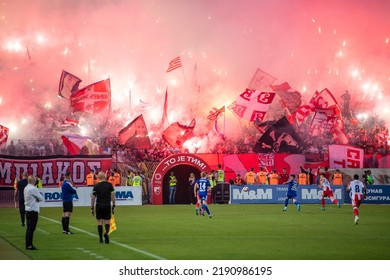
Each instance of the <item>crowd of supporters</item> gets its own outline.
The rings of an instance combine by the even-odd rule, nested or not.
[[[249,124],[245,125],[241,128],[241,136],[237,139],[226,138],[219,137],[218,140],[211,144],[194,151],[190,151],[185,147],[179,149],[172,147],[161,137],[155,137],[151,139],[151,147],[144,149],[132,149],[118,144],[117,133],[122,127],[123,121],[114,117],[102,122],[101,122],[88,131],[93,141],[100,146],[101,153],[112,154],[116,154],[124,161],[149,162],[158,162],[172,154],[194,152],[226,154],[237,154],[254,153],[253,149],[261,134],[259,130],[253,125]],[[27,156],[37,156],[68,155],[69,153],[61,139],[61,135],[65,129],[67,133],[77,133],[80,127],[62,127],[61,124],[52,120],[60,118],[64,116],[49,116],[44,113],[39,119],[43,121],[38,129],[40,133],[34,134],[34,139],[23,140],[17,139],[9,139],[6,147],[3,147],[0,151],[2,155]],[[363,120],[357,120],[351,116],[344,117],[344,132],[348,139],[349,144],[364,149],[366,154],[379,154],[384,155],[390,153],[389,140],[389,131],[384,122],[375,116],[368,117]],[[310,136],[310,119],[296,127],[296,132],[305,141],[305,146],[301,153],[306,154],[315,154],[324,155],[328,153],[328,145],[337,143],[330,132],[317,136]],[[80,154],[88,154],[88,149],[81,149]],[[155,128],[151,127],[149,131],[154,131]]]

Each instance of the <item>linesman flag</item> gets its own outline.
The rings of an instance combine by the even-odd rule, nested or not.
[[[170,72],[178,68],[182,67],[181,59],[180,56],[177,57],[171,60],[171,63],[170,61],[169,66],[166,72]]]
[[[117,229],[115,218],[114,214],[113,214],[110,220],[110,224],[109,224],[110,226],[108,234],[110,234]]]

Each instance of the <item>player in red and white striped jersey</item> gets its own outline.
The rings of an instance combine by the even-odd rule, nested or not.
[[[319,187],[322,188],[321,203],[322,207],[321,210],[324,211],[325,209],[325,198],[331,198],[329,199],[333,202],[331,203],[337,204],[338,208],[340,208],[340,204],[337,199],[334,198],[334,195],[330,184],[328,179],[326,179],[324,174],[322,172],[320,175],[319,183]]]
[[[350,193],[352,204],[354,216],[354,223],[358,225],[359,217],[359,207],[363,200],[365,187],[363,183],[359,179],[359,175],[355,174],[354,176],[354,180],[349,183],[347,187],[346,191]]]

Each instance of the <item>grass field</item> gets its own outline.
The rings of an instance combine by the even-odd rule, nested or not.
[[[21,227],[18,209],[0,208],[0,259],[80,260],[110,259],[115,260],[146,260],[150,259],[195,260],[211,259],[222,260],[288,260],[292,259],[303,260],[327,259],[331,260],[370,259],[368,260],[390,259],[390,207],[383,205],[362,205],[359,225],[354,225],[351,205],[344,205],[339,209],[334,205],[328,205],[326,212],[320,212],[320,205],[302,205],[302,210],[298,213],[294,205],[290,205],[287,212],[282,212],[283,205],[210,205],[214,218],[195,216],[194,205],[137,206],[117,207],[115,216],[118,229],[110,235],[111,244],[102,244],[98,242],[96,222],[90,213],[88,207],[75,207],[71,220],[71,229],[75,235],[63,235],[60,223],[63,208],[42,208],[34,241],[37,251],[28,251],[24,249],[25,228]]]

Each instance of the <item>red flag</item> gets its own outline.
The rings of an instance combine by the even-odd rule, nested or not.
[[[259,68],[258,67],[248,86],[248,89],[257,90],[269,90],[269,86],[277,79]]]
[[[79,84],[80,84],[82,80],[76,76],[68,72],[63,70],[61,75],[59,84],[58,95],[69,100],[71,95],[77,91],[78,91]]]
[[[110,83],[110,79],[106,79],[87,86],[80,90],[79,90],[71,95],[70,99],[73,110],[87,113],[92,114],[96,114],[102,111],[110,104],[111,94]]]
[[[76,134],[65,134],[61,136],[61,138],[70,155],[76,155],[83,154],[94,155],[99,154],[99,146],[92,141],[89,136],[84,136]]]
[[[66,117],[64,121],[61,124],[62,127],[76,126],[80,123],[76,120],[73,120],[69,118]]]
[[[266,113],[276,94],[272,92],[264,92],[257,90],[246,89],[246,91],[237,97],[236,101],[227,107],[239,117],[247,120],[252,122],[258,120],[262,121],[264,118]]]
[[[208,120],[213,121],[217,120],[220,114],[225,112],[225,106],[224,106],[219,109],[213,108],[213,111],[210,111],[210,113],[207,117]]]
[[[301,94],[297,91],[291,88],[289,84],[286,81],[285,83],[278,85],[273,85],[269,86],[277,93],[281,100],[281,104],[287,111],[289,115],[293,114],[297,111],[301,104]]]
[[[334,97],[328,89],[324,89],[323,91],[315,93],[310,101],[310,106],[312,111],[315,111],[315,115],[313,118],[310,129],[311,134],[315,136],[321,135],[325,132],[331,132],[336,142],[342,144],[347,144],[348,140],[344,132],[344,125],[342,116],[341,111],[337,102]]]
[[[308,116],[317,109],[317,110],[326,109],[330,109],[336,106],[339,111],[340,111],[338,104],[336,100],[329,90],[325,88],[325,89],[320,92],[316,91],[311,99],[308,104],[300,106],[297,110],[295,114],[296,119],[298,124],[300,124],[307,119]]]
[[[180,124],[179,122],[176,122],[170,125],[168,128],[163,131],[162,135],[164,140],[171,146],[177,148],[181,148],[185,141],[189,139],[190,138],[194,128],[195,128],[196,122],[194,118],[188,126]]]
[[[169,72],[181,67],[182,67],[181,59],[179,55],[178,57],[174,58],[169,64],[169,66],[166,72]]]
[[[9,129],[7,127],[0,125],[0,148],[5,148],[7,144]]]
[[[141,114],[131,122],[118,133],[119,143],[120,144],[130,148],[141,149],[148,148],[151,146],[150,139],[148,135],[148,131],[142,114]]]
[[[337,121],[338,117],[335,110],[333,108],[329,109],[321,110],[316,110],[310,127],[310,134],[313,136],[317,136],[322,135],[326,132],[329,132],[335,125]]]

